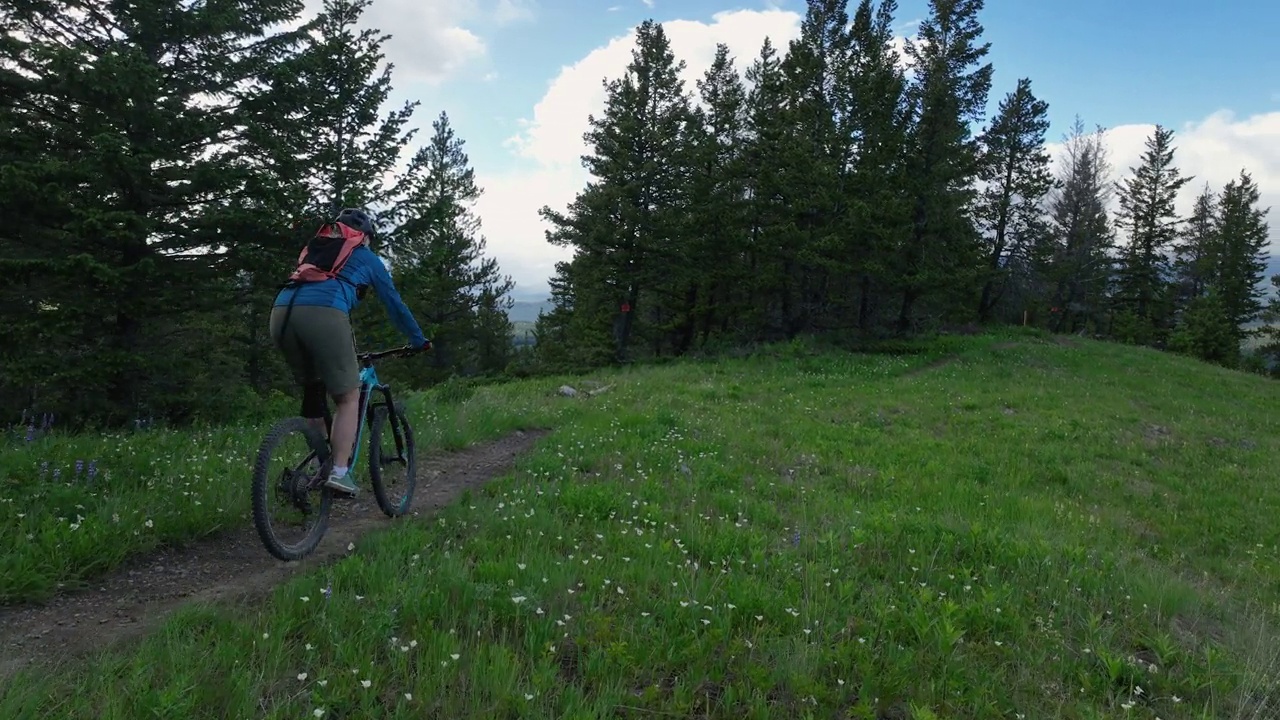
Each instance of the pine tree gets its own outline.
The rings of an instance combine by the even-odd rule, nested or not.
[[[556,264],[556,272],[549,280],[552,310],[540,316],[535,324],[536,344],[534,354],[538,367],[547,372],[579,371],[604,365],[617,360],[617,343],[622,319],[613,303],[618,291],[611,278],[612,272],[605,252],[588,248],[577,248],[571,261],[561,261]],[[571,244],[577,235],[570,225],[547,232],[548,240],[553,243]]]
[[[1237,367],[1240,359],[1240,348],[1238,335],[1230,323],[1222,297],[1215,287],[1211,286],[1202,294],[1189,301],[1179,324],[1170,334],[1169,347],[1171,351],[1187,354],[1205,361],[1229,367]]]
[[[880,307],[900,270],[896,255],[911,230],[911,211],[905,163],[910,106],[906,103],[906,80],[895,45],[894,18],[898,6],[894,0],[884,0],[874,10],[871,0],[860,0],[851,28],[843,129],[853,140],[852,170],[847,184],[846,199],[849,207],[843,232],[848,238],[847,250],[852,264],[850,279],[857,281],[857,326],[866,332],[877,324]]]
[[[1015,90],[1003,98],[991,127],[982,137],[982,170],[979,178],[987,185],[978,198],[976,215],[986,241],[985,248],[988,276],[983,286],[978,312],[980,320],[987,321],[1006,290],[1013,258],[1024,260],[1027,251],[1046,230],[1041,204],[1053,183],[1044,139],[1048,126],[1048,105],[1032,93],[1030,79],[1021,78]]]
[[[967,288],[971,288],[982,264],[977,234],[967,210],[974,196],[973,183],[979,170],[977,146],[969,127],[982,118],[991,84],[992,64],[983,62],[990,44],[979,42],[984,29],[978,19],[984,0],[929,0],[929,17],[920,25],[918,37],[905,46],[916,74],[909,88],[909,99],[915,109],[909,139],[909,192],[913,202],[911,234],[902,251],[902,275],[899,279],[902,295],[898,327],[903,332],[913,325],[917,302],[923,298],[938,298],[944,315],[953,311]]]
[[[1167,330],[1171,311],[1168,306],[1171,300],[1169,251],[1179,232],[1180,219],[1176,210],[1176,199],[1181,188],[1193,178],[1182,176],[1174,164],[1173,130],[1157,125],[1146,141],[1146,148],[1138,167],[1129,169],[1133,176],[1118,184],[1119,206],[1118,224],[1127,233],[1128,241],[1121,255],[1116,299],[1119,308],[1118,329],[1124,339],[1142,344],[1157,344]]]
[[[504,293],[508,290],[490,285],[480,290],[473,316],[472,337],[470,351],[471,368],[476,373],[488,376],[496,376],[506,371],[515,357],[513,339],[514,327],[508,316],[513,300]]]
[[[1222,309],[1231,329],[1238,348],[1246,335],[1245,326],[1255,322],[1263,308],[1261,283],[1264,277],[1268,256],[1269,228],[1265,218],[1270,208],[1259,208],[1260,190],[1249,173],[1242,170],[1239,176],[1227,184],[1222,191],[1215,218],[1214,231],[1218,240],[1218,258],[1215,284],[1221,297]]]
[[[59,371],[54,359],[79,342],[71,313],[60,313],[46,302],[62,292],[60,279],[54,271],[54,248],[67,241],[59,231],[65,197],[41,188],[41,179],[59,175],[64,161],[45,153],[47,139],[38,115],[47,112],[40,104],[53,99],[42,95],[48,70],[40,67],[30,40],[20,33],[23,23],[18,13],[0,12],[0,168],[0,212],[7,220],[0,228],[0,269],[7,279],[0,287],[0,322],[5,328],[6,342],[0,344],[0,412],[5,417],[33,408],[41,391],[40,378],[51,373],[40,365]],[[45,182],[46,189],[60,187]]]
[[[435,345],[435,372],[427,372],[424,364],[415,365],[415,370],[404,369],[417,383],[438,380],[452,372],[493,372],[505,365],[506,357],[487,349],[488,364],[481,361],[480,347],[492,348],[495,343],[510,345],[510,327],[482,314],[506,313],[512,300],[507,296],[513,285],[510,278],[500,274],[496,259],[484,255],[486,244],[474,206],[481,194],[462,141],[456,134],[443,111],[432,124],[433,137],[414,154],[397,190],[397,198],[383,217],[387,226],[385,248],[400,295]],[[504,332],[501,337],[487,337],[491,332]]]
[[[1196,200],[1181,234],[1181,241],[1175,249],[1174,271],[1176,280],[1178,300],[1184,304],[1193,298],[1203,296],[1216,274],[1220,255],[1218,237],[1215,226],[1217,211],[1217,198],[1207,184]]]
[[[689,129],[688,162],[690,169],[688,210],[682,234],[686,240],[685,254],[691,267],[700,269],[691,279],[686,292],[687,316],[678,333],[676,351],[681,352],[693,346],[695,332],[705,344],[715,330],[725,331],[740,317],[750,298],[744,290],[751,278],[745,271],[745,249],[743,241],[747,234],[745,194],[746,182],[742,153],[745,122],[746,92],[726,45],[718,44],[712,65],[698,83],[700,105],[694,109]]]
[[[1065,141],[1064,153],[1055,187],[1049,195],[1050,228],[1047,234],[1038,238],[1029,263],[1041,285],[1039,294],[1043,299],[1039,310],[1047,314],[1046,324],[1054,332],[1101,331],[1106,321],[1105,313],[1113,266],[1111,254],[1114,244],[1114,234],[1107,209],[1111,188],[1107,180],[1110,170],[1102,129],[1086,134],[1081,120],[1077,117]]]
[[[40,321],[23,329],[32,363],[5,364],[3,385],[33,389],[50,406],[86,422],[124,423],[139,413],[182,419],[197,411],[218,412],[237,396],[223,389],[237,382],[239,360],[229,349],[225,308],[232,302],[233,250],[248,239],[234,231],[245,224],[236,214],[252,211],[258,173],[251,161],[253,117],[245,110],[262,91],[262,70],[293,50],[297,37],[267,29],[294,20],[300,5],[292,0],[245,0],[231,13],[223,6],[164,0],[104,6],[86,16],[78,3],[42,2],[10,7],[4,14],[7,34],[3,45],[6,87],[17,85],[21,105],[4,103],[7,151],[5,199],[5,248],[22,247],[20,254],[6,256],[24,264],[17,276],[35,295]]]
[[[749,87],[746,106],[745,140],[743,152],[744,173],[747,179],[748,234],[745,241],[747,248],[747,271],[751,279],[751,310],[743,316],[744,323],[755,329],[756,337],[765,339],[784,336],[796,313],[791,279],[799,260],[798,239],[791,221],[790,201],[793,196],[790,168],[799,164],[795,157],[799,152],[788,117],[781,110],[787,103],[787,88],[777,51],[767,36],[757,56],[745,74]]]
[[[305,243],[319,220],[326,220],[346,206],[377,210],[392,205],[398,184],[391,176],[403,152],[417,132],[406,127],[419,103],[410,101],[382,116],[382,109],[390,96],[392,65],[386,63],[382,47],[390,36],[376,29],[358,29],[357,25],[373,0],[325,0],[320,16],[306,27],[309,44],[302,53],[272,67],[266,76],[275,91],[270,101],[285,104],[285,111],[297,114],[298,122],[287,137],[259,137],[259,145],[272,150],[265,160],[279,177],[293,179],[306,205],[296,210],[303,234],[297,239]],[[266,134],[276,132],[272,124],[260,128]],[[261,112],[279,112],[278,108],[261,108]]]
[[[587,309],[581,297],[575,297],[575,306],[597,318],[612,317],[617,358],[627,359],[633,336],[650,343],[652,353],[660,351],[679,320],[679,288],[687,287],[689,274],[682,234],[687,177],[686,127],[692,115],[679,75],[685,63],[676,61],[662,25],[647,20],[638,27],[636,46],[623,78],[606,83],[608,93],[602,117],[590,117],[591,130],[586,135],[592,149],[582,160],[596,180],[571,206],[567,216],[544,207],[542,214],[553,226],[548,236],[586,252],[604,273],[602,281],[612,297],[599,299],[615,308],[616,316],[601,312],[599,307]],[[597,324],[595,332],[608,333],[608,328]]]
[[[783,327],[788,338],[813,328],[816,324],[849,315],[851,290],[845,283],[851,272],[856,251],[842,232],[847,206],[843,192],[854,152],[842,98],[849,96],[849,20],[846,0],[810,0],[797,38],[792,41],[780,67],[785,83],[785,103],[774,110],[789,127],[787,164],[779,168],[788,187],[789,237],[786,242]]]
[[[571,278],[573,263],[559,260],[555,266],[555,271],[548,281],[551,310],[539,314],[533,329],[534,343],[532,352],[534,365],[543,373],[552,373],[567,369],[570,357],[579,354],[574,352],[575,344],[571,326],[574,320],[574,295]],[[607,360],[588,363],[588,367],[604,364]]]

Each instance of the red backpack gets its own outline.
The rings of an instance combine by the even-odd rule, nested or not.
[[[334,222],[323,225],[300,253],[296,269],[289,277],[286,287],[297,287],[304,283],[319,282],[336,278],[343,280],[339,275],[354,250],[364,242],[366,236],[361,232],[342,223]]]

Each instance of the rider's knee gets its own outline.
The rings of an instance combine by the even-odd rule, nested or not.
[[[356,387],[346,391],[333,395],[335,402],[339,405],[347,405],[357,403],[359,399],[360,388]]]

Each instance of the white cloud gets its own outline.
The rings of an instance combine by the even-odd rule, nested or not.
[[[1173,126],[1174,162],[1183,176],[1194,177],[1183,188],[1178,199],[1178,211],[1185,216],[1206,184],[1215,192],[1239,176],[1240,170],[1247,170],[1260,190],[1262,208],[1271,207],[1268,219],[1273,241],[1280,237],[1280,111],[1238,118],[1229,110],[1220,110],[1201,120]],[[1113,180],[1120,181],[1130,176],[1130,169],[1139,165],[1146,141],[1154,130],[1154,124],[1131,124],[1105,129],[1104,139],[1109,155]],[[1061,156],[1062,145],[1056,143],[1049,146],[1056,165]],[[1111,203],[1113,212],[1118,206],[1114,197]]]
[[[655,0],[642,0],[643,4],[648,8],[652,9],[655,4]]]
[[[589,128],[588,115],[602,113],[606,94],[602,81],[620,77],[630,61],[635,39],[634,28],[629,34],[614,38],[573,65],[562,68],[532,112],[532,119],[522,120],[523,130],[507,141],[507,146],[529,169],[494,174],[477,167],[478,180],[485,192],[477,205],[490,253],[498,259],[505,273],[511,274],[521,288],[541,290],[554,270],[555,261],[571,257],[571,251],[545,243],[546,225],[536,213],[544,204],[562,212],[588,181],[589,175],[581,166],[580,157],[588,151],[582,136]],[[695,82],[710,67],[718,41],[727,44],[740,74],[755,60],[766,34],[781,52],[798,35],[801,16],[795,12],[776,10],[740,10],[716,13],[711,22],[676,20],[662,22],[676,58],[687,63],[682,78],[688,91],[696,90]]]
[[[494,20],[501,25],[530,20],[535,16],[535,4],[533,0],[499,0],[494,11]]]
[[[485,57],[487,52],[486,42],[470,27],[488,18],[499,25],[533,17],[534,0],[496,0],[496,4],[486,0],[482,7],[480,0],[379,0],[367,6],[358,24],[360,28],[375,28],[392,36],[382,47],[388,60],[395,65],[396,85],[418,82],[439,84],[470,64]],[[306,0],[304,14],[307,18],[314,17],[323,7],[321,0]]]

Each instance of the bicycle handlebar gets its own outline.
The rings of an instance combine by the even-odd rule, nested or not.
[[[401,347],[378,351],[363,352],[356,355],[361,362],[368,362],[392,356],[404,356],[426,351],[423,348],[407,345]]]

